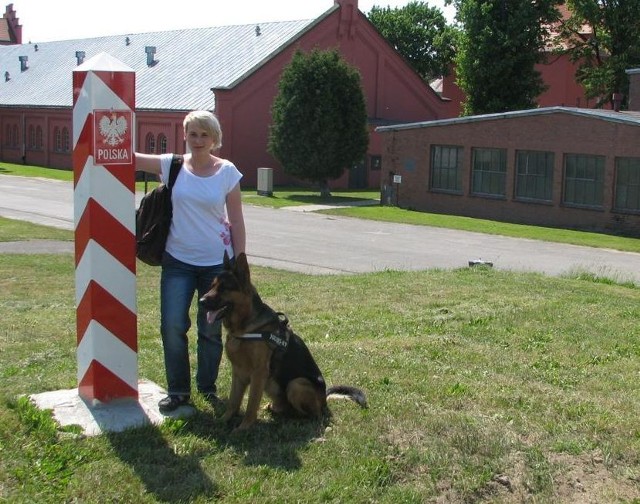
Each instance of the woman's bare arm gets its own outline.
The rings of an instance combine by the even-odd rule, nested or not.
[[[161,171],[161,159],[159,155],[150,154],[146,154],[135,152],[135,170],[139,171],[143,171],[152,174],[159,175]]]
[[[246,234],[242,206],[240,185],[238,184],[227,194],[226,201],[227,212],[231,228],[231,234],[234,253],[236,256],[243,252],[246,252]]]

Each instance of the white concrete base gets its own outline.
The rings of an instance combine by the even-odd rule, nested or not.
[[[39,409],[52,410],[54,419],[62,426],[79,425],[86,436],[100,435],[104,432],[119,432],[129,428],[133,428],[151,424],[159,425],[167,418],[181,418],[189,416],[196,412],[192,406],[183,406],[168,415],[161,414],[158,409],[158,401],[166,396],[166,391],[152,382],[141,380],[138,384],[138,401],[131,399],[114,400],[108,403],[89,404],[78,395],[77,389],[54,391],[30,395],[30,399]]]

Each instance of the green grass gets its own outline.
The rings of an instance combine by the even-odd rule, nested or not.
[[[48,413],[36,409],[20,395],[73,388],[77,385],[74,265],[71,255],[2,255],[0,259],[0,498],[4,502],[244,502],[509,503],[640,502],[640,389],[640,288],[576,276],[559,278],[475,268],[446,271],[401,272],[387,271],[361,275],[311,276],[261,267],[252,268],[252,277],[264,300],[288,315],[295,330],[306,339],[329,384],[348,383],[364,388],[371,406],[365,411],[346,401],[332,402],[333,419],[327,428],[314,422],[274,420],[264,412],[254,430],[234,437],[200,396],[193,396],[198,412],[189,419],[167,421],[162,425],[86,438],[73,428],[59,429]],[[157,328],[159,269],[138,264],[139,376],[165,386],[161,343]],[[223,358],[219,381],[221,397],[229,393],[229,365]]]
[[[368,190],[334,190],[329,198],[322,198],[319,193],[309,189],[297,188],[288,188],[280,187],[274,189],[273,196],[264,196],[258,195],[255,189],[243,189],[243,201],[250,204],[278,208],[289,206],[316,204],[335,205],[363,202],[369,202],[373,200],[379,200],[379,192]]]
[[[47,168],[27,165],[23,165],[7,163],[2,163],[0,166],[0,175],[11,175],[29,177],[34,177],[47,178],[56,180],[72,182],[73,180],[73,171],[71,170]],[[142,181],[140,182],[136,182],[136,190],[140,191],[144,191],[145,187],[145,183]],[[147,191],[157,186],[157,182],[148,181],[147,186]]]
[[[65,230],[31,223],[27,222],[0,217],[0,242],[15,241],[26,241],[35,239],[48,240],[72,241],[74,237],[73,231]]]
[[[424,213],[392,207],[371,206],[323,210],[322,213],[374,220],[454,229],[519,238],[531,239],[562,243],[640,253],[640,242],[638,238],[618,236],[601,233],[554,228],[517,224],[474,218],[437,214]]]
[[[13,175],[29,177],[38,177],[47,178],[64,181],[73,181],[73,171],[69,170],[46,168],[28,165],[13,164],[4,162],[0,164],[0,175]]]

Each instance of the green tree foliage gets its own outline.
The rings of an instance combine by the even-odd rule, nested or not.
[[[286,173],[310,181],[319,183],[323,195],[329,195],[328,181],[340,177],[346,169],[361,161],[366,153],[368,145],[367,116],[365,98],[362,90],[359,72],[344,61],[336,50],[325,51],[316,49],[306,54],[298,50],[283,72],[279,84],[279,91],[272,106],[272,122],[268,147],[271,154],[279,160]]]
[[[587,98],[596,98],[598,107],[611,102],[613,93],[628,95],[629,80],[625,70],[640,66],[640,0],[568,0],[567,5],[571,14],[570,18],[563,23],[560,35],[568,50],[572,60],[579,62],[576,78],[583,85]]]
[[[431,7],[424,2],[413,1],[401,8],[395,8],[374,6],[366,16],[384,37],[407,61],[425,81],[447,74],[450,65],[453,61],[455,50],[456,28],[448,25],[445,17],[441,10],[436,7]]]
[[[457,17],[463,26],[456,58],[457,83],[467,96],[462,110],[464,115],[494,113],[532,108],[536,107],[537,97],[546,89],[540,74],[534,66],[545,59],[544,47],[549,38],[549,26],[560,17],[556,6],[561,0],[453,0],[457,10]]]

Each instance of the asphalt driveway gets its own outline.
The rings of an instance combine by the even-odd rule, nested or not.
[[[561,275],[579,271],[589,272],[619,281],[633,281],[640,284],[640,254],[467,232],[413,225],[379,222],[319,214],[302,208],[274,209],[245,204],[245,218],[247,230],[247,250],[251,263],[313,274],[343,274],[387,270],[420,270],[430,268],[446,269],[468,267],[469,261],[480,259],[492,262],[496,269],[538,272],[550,275]],[[73,188],[71,183],[42,179],[0,175],[0,216],[24,220],[73,230]],[[34,241],[0,245],[0,253],[39,251],[73,252],[73,243]]]

